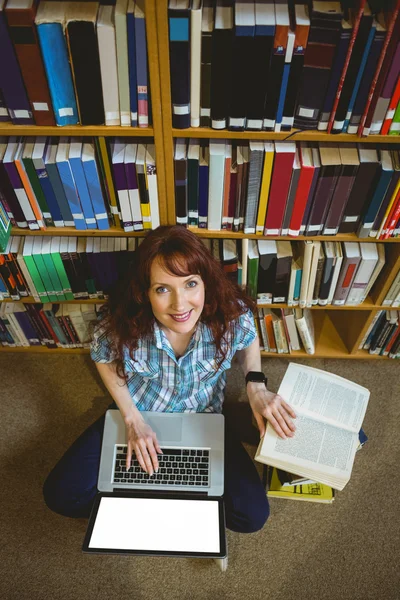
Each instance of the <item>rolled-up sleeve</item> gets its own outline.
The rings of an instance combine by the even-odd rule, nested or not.
[[[90,351],[91,357],[94,362],[103,363],[109,363],[114,361],[116,357],[116,353],[113,349],[111,342],[106,333],[101,325],[98,325],[95,329],[90,347]]]
[[[241,350],[251,345],[252,342],[256,339],[257,335],[257,331],[252,311],[248,310],[240,316],[237,320],[235,324],[234,333],[234,352]]]

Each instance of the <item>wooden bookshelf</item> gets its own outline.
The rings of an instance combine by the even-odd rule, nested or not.
[[[155,139],[160,221],[162,225],[175,224],[174,144],[175,138],[265,140],[280,140],[339,143],[394,144],[400,144],[400,138],[396,136],[371,135],[367,137],[345,134],[331,135],[318,131],[304,131],[293,129],[289,132],[245,131],[218,130],[201,127],[180,130],[172,127],[169,51],[168,0],[145,0],[146,12],[146,28],[152,112],[152,126],[145,128],[94,126],[45,127],[33,126],[18,126],[0,123],[0,136],[75,136],[79,137],[114,136]],[[355,234],[328,236],[303,236],[293,237],[249,235],[225,230],[217,231],[195,228],[189,228],[201,238],[262,239],[293,241],[312,240],[350,242],[377,242],[387,244],[387,262],[367,300],[360,306],[312,306],[316,333],[316,353],[309,356],[305,351],[283,354],[262,352],[262,357],[321,358],[381,359],[387,358],[371,354],[357,348],[377,311],[390,308],[381,304],[400,266],[400,238],[378,240],[374,238],[358,239]],[[18,236],[43,235],[98,237],[144,237],[149,230],[128,233],[114,227],[104,231],[90,229],[79,231],[70,227],[34,231],[14,228],[11,233]],[[89,349],[50,349],[40,346],[25,348],[0,347],[0,352],[18,352],[87,354]],[[95,304],[104,302],[98,299],[61,301],[59,303],[84,304]],[[274,308],[288,308],[286,304],[263,305],[259,306]],[[23,298],[22,303],[27,304],[35,302],[32,298]]]

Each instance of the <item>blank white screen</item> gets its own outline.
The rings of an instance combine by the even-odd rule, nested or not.
[[[88,548],[107,549],[169,551],[214,552],[220,552],[219,519],[219,509],[217,501],[135,498],[120,498],[102,497]]]

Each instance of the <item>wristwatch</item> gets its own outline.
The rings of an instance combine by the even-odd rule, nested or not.
[[[262,371],[249,371],[245,377],[246,385],[250,382],[264,383],[267,388],[267,378]]]

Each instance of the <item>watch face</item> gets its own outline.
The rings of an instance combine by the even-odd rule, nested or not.
[[[256,372],[250,371],[246,376],[246,383],[251,382],[257,382],[264,383],[266,379],[264,373],[260,372]]]

